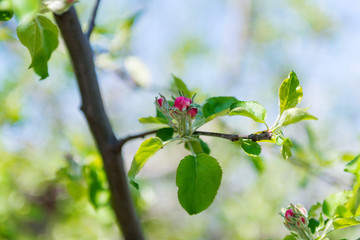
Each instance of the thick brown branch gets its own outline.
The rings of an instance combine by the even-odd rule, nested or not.
[[[116,140],[115,136],[104,108],[96,75],[92,51],[88,40],[83,33],[74,7],[71,7],[68,11],[61,15],[55,15],[55,19],[57,23],[69,52],[79,88],[82,100],[82,109],[85,114],[88,124],[96,143],[102,157],[110,188],[113,208],[124,236],[126,240],[140,240],[144,239],[135,211],[129,190],[127,178],[125,173],[122,155],[113,152],[112,147]]]

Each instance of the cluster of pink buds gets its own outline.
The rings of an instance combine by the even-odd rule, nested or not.
[[[198,109],[194,105],[192,99],[182,96],[180,96],[175,99],[173,104],[171,104],[167,101],[165,97],[161,95],[161,97],[157,98],[155,103],[157,107],[157,109],[167,117],[171,126],[181,134],[183,135],[186,134],[191,133],[191,125],[192,121],[198,113]]]
[[[174,106],[169,109],[172,116],[174,117],[179,114],[184,113],[184,112],[192,118],[194,118],[198,111],[196,107],[190,107],[192,100],[183,96],[182,96],[175,98]],[[157,101],[157,105],[161,108],[165,107],[164,106],[164,98],[162,97],[156,99]]]
[[[180,110],[180,112],[184,112],[192,118],[194,118],[198,111],[197,108],[191,107],[190,106],[192,102],[192,100],[183,96],[181,96],[176,98],[174,103],[174,107],[172,107],[172,110],[174,114],[178,114]]]
[[[284,209],[285,208],[282,209],[280,214],[284,217],[284,224],[286,228],[293,232],[297,233],[299,237],[302,237],[299,239],[309,239],[310,236],[311,238],[311,232],[308,226],[309,223],[306,209],[300,204],[295,205],[291,204],[288,208]]]

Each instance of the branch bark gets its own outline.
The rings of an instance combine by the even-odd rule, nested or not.
[[[251,140],[255,142],[263,140],[271,140],[272,136],[272,133],[270,132],[265,131],[248,135],[243,135],[231,134],[212,132],[197,131],[193,133],[195,134],[193,135],[199,135],[215,137],[222,138],[229,140],[233,142],[238,141],[241,139],[247,139]],[[143,138],[148,135],[157,133],[158,130],[150,130],[150,131],[128,136],[117,141],[113,146],[113,151],[116,153],[121,152],[121,150],[124,144],[129,141],[135,139],[139,138]]]
[[[90,129],[99,151],[102,157],[112,197],[112,205],[121,229],[126,240],[140,240],[144,239],[139,222],[136,216],[134,207],[129,190],[127,178],[125,172],[121,151],[116,154],[112,149],[113,145],[117,142],[116,138],[105,111],[94,66],[92,50],[88,40],[82,30],[74,7],[71,7],[68,11],[61,15],[54,14],[56,21],[69,52],[79,88],[82,100],[82,104],[81,108],[85,115]]]

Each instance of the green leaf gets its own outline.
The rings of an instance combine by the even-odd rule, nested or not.
[[[296,240],[296,238],[295,237],[291,235],[287,235],[283,240]]]
[[[7,21],[9,20],[13,17],[14,13],[14,12],[11,8],[11,4],[9,0],[0,0],[0,21]]]
[[[261,146],[256,142],[251,141],[253,140],[245,140],[241,141],[241,146],[245,153],[251,156],[255,156],[260,154],[261,152]]]
[[[333,223],[334,229],[338,229],[342,228],[347,227],[358,225],[360,224],[360,218],[356,217],[351,217],[353,218],[340,218],[336,219]]]
[[[332,218],[336,213],[336,209],[341,205],[345,204],[349,199],[351,195],[351,191],[343,191],[331,195],[325,199],[322,206],[322,210],[325,215],[330,218]]]
[[[192,144],[191,145],[195,153],[198,154],[203,153],[210,154],[210,149],[208,145],[204,141],[199,138],[198,141],[190,141],[186,143],[185,144],[185,148],[190,151],[188,144]]]
[[[13,10],[9,9],[0,9],[0,21],[8,21],[12,18],[14,14]]]
[[[292,108],[284,111],[281,116],[278,124],[275,128],[276,129],[287,125],[296,123],[300,121],[307,120],[317,120],[317,118],[308,113],[305,109],[299,108]]]
[[[313,218],[310,218],[309,221],[308,227],[310,228],[312,233],[314,234],[316,230],[317,227],[320,226],[320,222],[317,220]]]
[[[168,124],[168,120],[160,117],[147,117],[145,118],[139,118],[139,122],[145,124]]]
[[[347,164],[346,165],[344,171],[349,172],[354,174],[355,176],[360,175],[360,154],[357,156],[351,161]]]
[[[251,161],[256,170],[259,174],[263,173],[265,168],[264,161],[258,156],[249,156],[249,158]]]
[[[303,94],[301,86],[299,85],[299,81],[295,73],[291,71],[288,77],[288,78],[283,81],[281,85],[279,90],[280,108],[280,114],[281,114],[287,109],[295,107],[297,104],[301,102]]]
[[[39,6],[39,2],[41,1],[35,0],[25,0],[27,1],[21,0],[10,0],[13,9],[15,13],[15,15],[19,20],[20,24],[27,24],[31,22],[35,17],[38,12]]]
[[[291,146],[292,148],[292,143],[289,138],[287,138],[283,141],[281,149],[281,153],[284,159],[288,159],[288,158],[292,157]]]
[[[264,107],[260,104],[254,101],[238,101],[231,104],[230,109],[229,115],[231,116],[236,115],[240,115],[252,118],[253,120],[261,123],[265,123],[265,118],[266,120],[267,113]]]
[[[202,150],[205,152],[203,153],[210,154],[210,149],[207,143],[200,139],[199,138],[200,141],[200,143]]]
[[[234,97],[213,97],[207,99],[202,108],[203,115],[206,120],[205,121],[207,122],[212,120],[217,117],[226,115],[228,112],[232,103],[238,100]]]
[[[20,25],[17,29],[17,34],[22,44],[27,47],[29,51],[32,58],[32,62],[29,68],[34,68],[34,71],[43,79],[49,76],[47,63],[49,60],[53,51],[57,48],[58,44],[58,30],[56,26],[47,18],[43,16],[37,16],[33,21],[28,24],[24,25]]]
[[[101,191],[103,191],[102,183],[96,171],[92,166],[90,169],[89,167],[89,175],[87,178],[88,185],[89,191],[89,198],[90,202],[96,210],[99,207],[98,196]]]
[[[128,31],[130,31],[130,30],[133,26],[143,14],[144,12],[144,10],[140,10],[136,12],[127,18],[125,20],[123,24],[124,29]]]
[[[311,217],[316,217],[318,215],[317,212],[322,206],[323,205],[319,202],[317,202],[317,203],[311,206],[308,212],[308,216]]]
[[[135,181],[135,177],[143,167],[147,160],[157,152],[163,145],[163,144],[160,138],[154,137],[143,141],[136,153],[132,162],[128,175],[131,184],[137,188],[139,187]]]
[[[172,76],[174,80],[174,83],[178,91],[182,92],[183,93],[185,97],[189,98],[193,97],[191,95],[191,93],[188,89],[185,83],[179,78],[173,75]]]
[[[357,178],[357,182],[354,185],[351,198],[350,199],[346,205],[346,208],[351,211],[350,212],[352,216],[360,216],[360,207],[359,209],[360,203],[360,178]]]
[[[156,134],[156,137],[160,138],[163,142],[164,142],[172,138],[174,131],[174,129],[172,128],[161,128],[163,129],[159,129]]]
[[[202,153],[195,156],[190,155],[182,159],[177,169],[176,178],[176,184],[178,187],[178,197],[181,205],[190,215],[197,214],[209,207],[213,201],[216,195],[221,182],[222,175],[222,171],[220,166],[216,159],[206,154]]]

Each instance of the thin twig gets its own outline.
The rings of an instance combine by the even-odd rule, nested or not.
[[[217,137],[227,139],[233,142],[238,141],[241,139],[249,139],[255,142],[257,141],[266,140],[270,140],[272,136],[272,133],[270,132],[264,131],[260,133],[256,134],[258,133],[247,135],[242,135],[230,134],[218,133],[210,132],[196,131],[194,134],[202,135],[207,136]]]
[[[114,145],[112,149],[115,153],[117,153],[121,151],[123,145],[127,142],[131,140],[139,138],[143,138],[148,135],[152,134],[157,133],[158,129],[156,130],[152,130],[145,132],[133,135],[128,136],[118,140]]]
[[[95,6],[94,6],[92,14],[90,19],[89,24],[88,30],[86,34],[88,40],[89,40],[92,32],[95,26],[95,21],[97,13],[99,6],[100,0],[96,0]]]
[[[272,133],[268,132],[265,131],[257,134],[243,135],[230,134],[211,132],[197,131],[193,133],[195,134],[193,135],[199,135],[215,137],[223,138],[229,140],[233,142],[238,141],[241,139],[249,139],[255,142],[257,141],[266,140],[270,140],[272,136]],[[141,133],[129,136],[118,140],[115,144],[112,149],[116,153],[120,152],[123,145],[127,142],[134,139],[139,138],[143,138],[148,135],[157,133],[158,130],[150,130],[152,131],[148,131]]]

